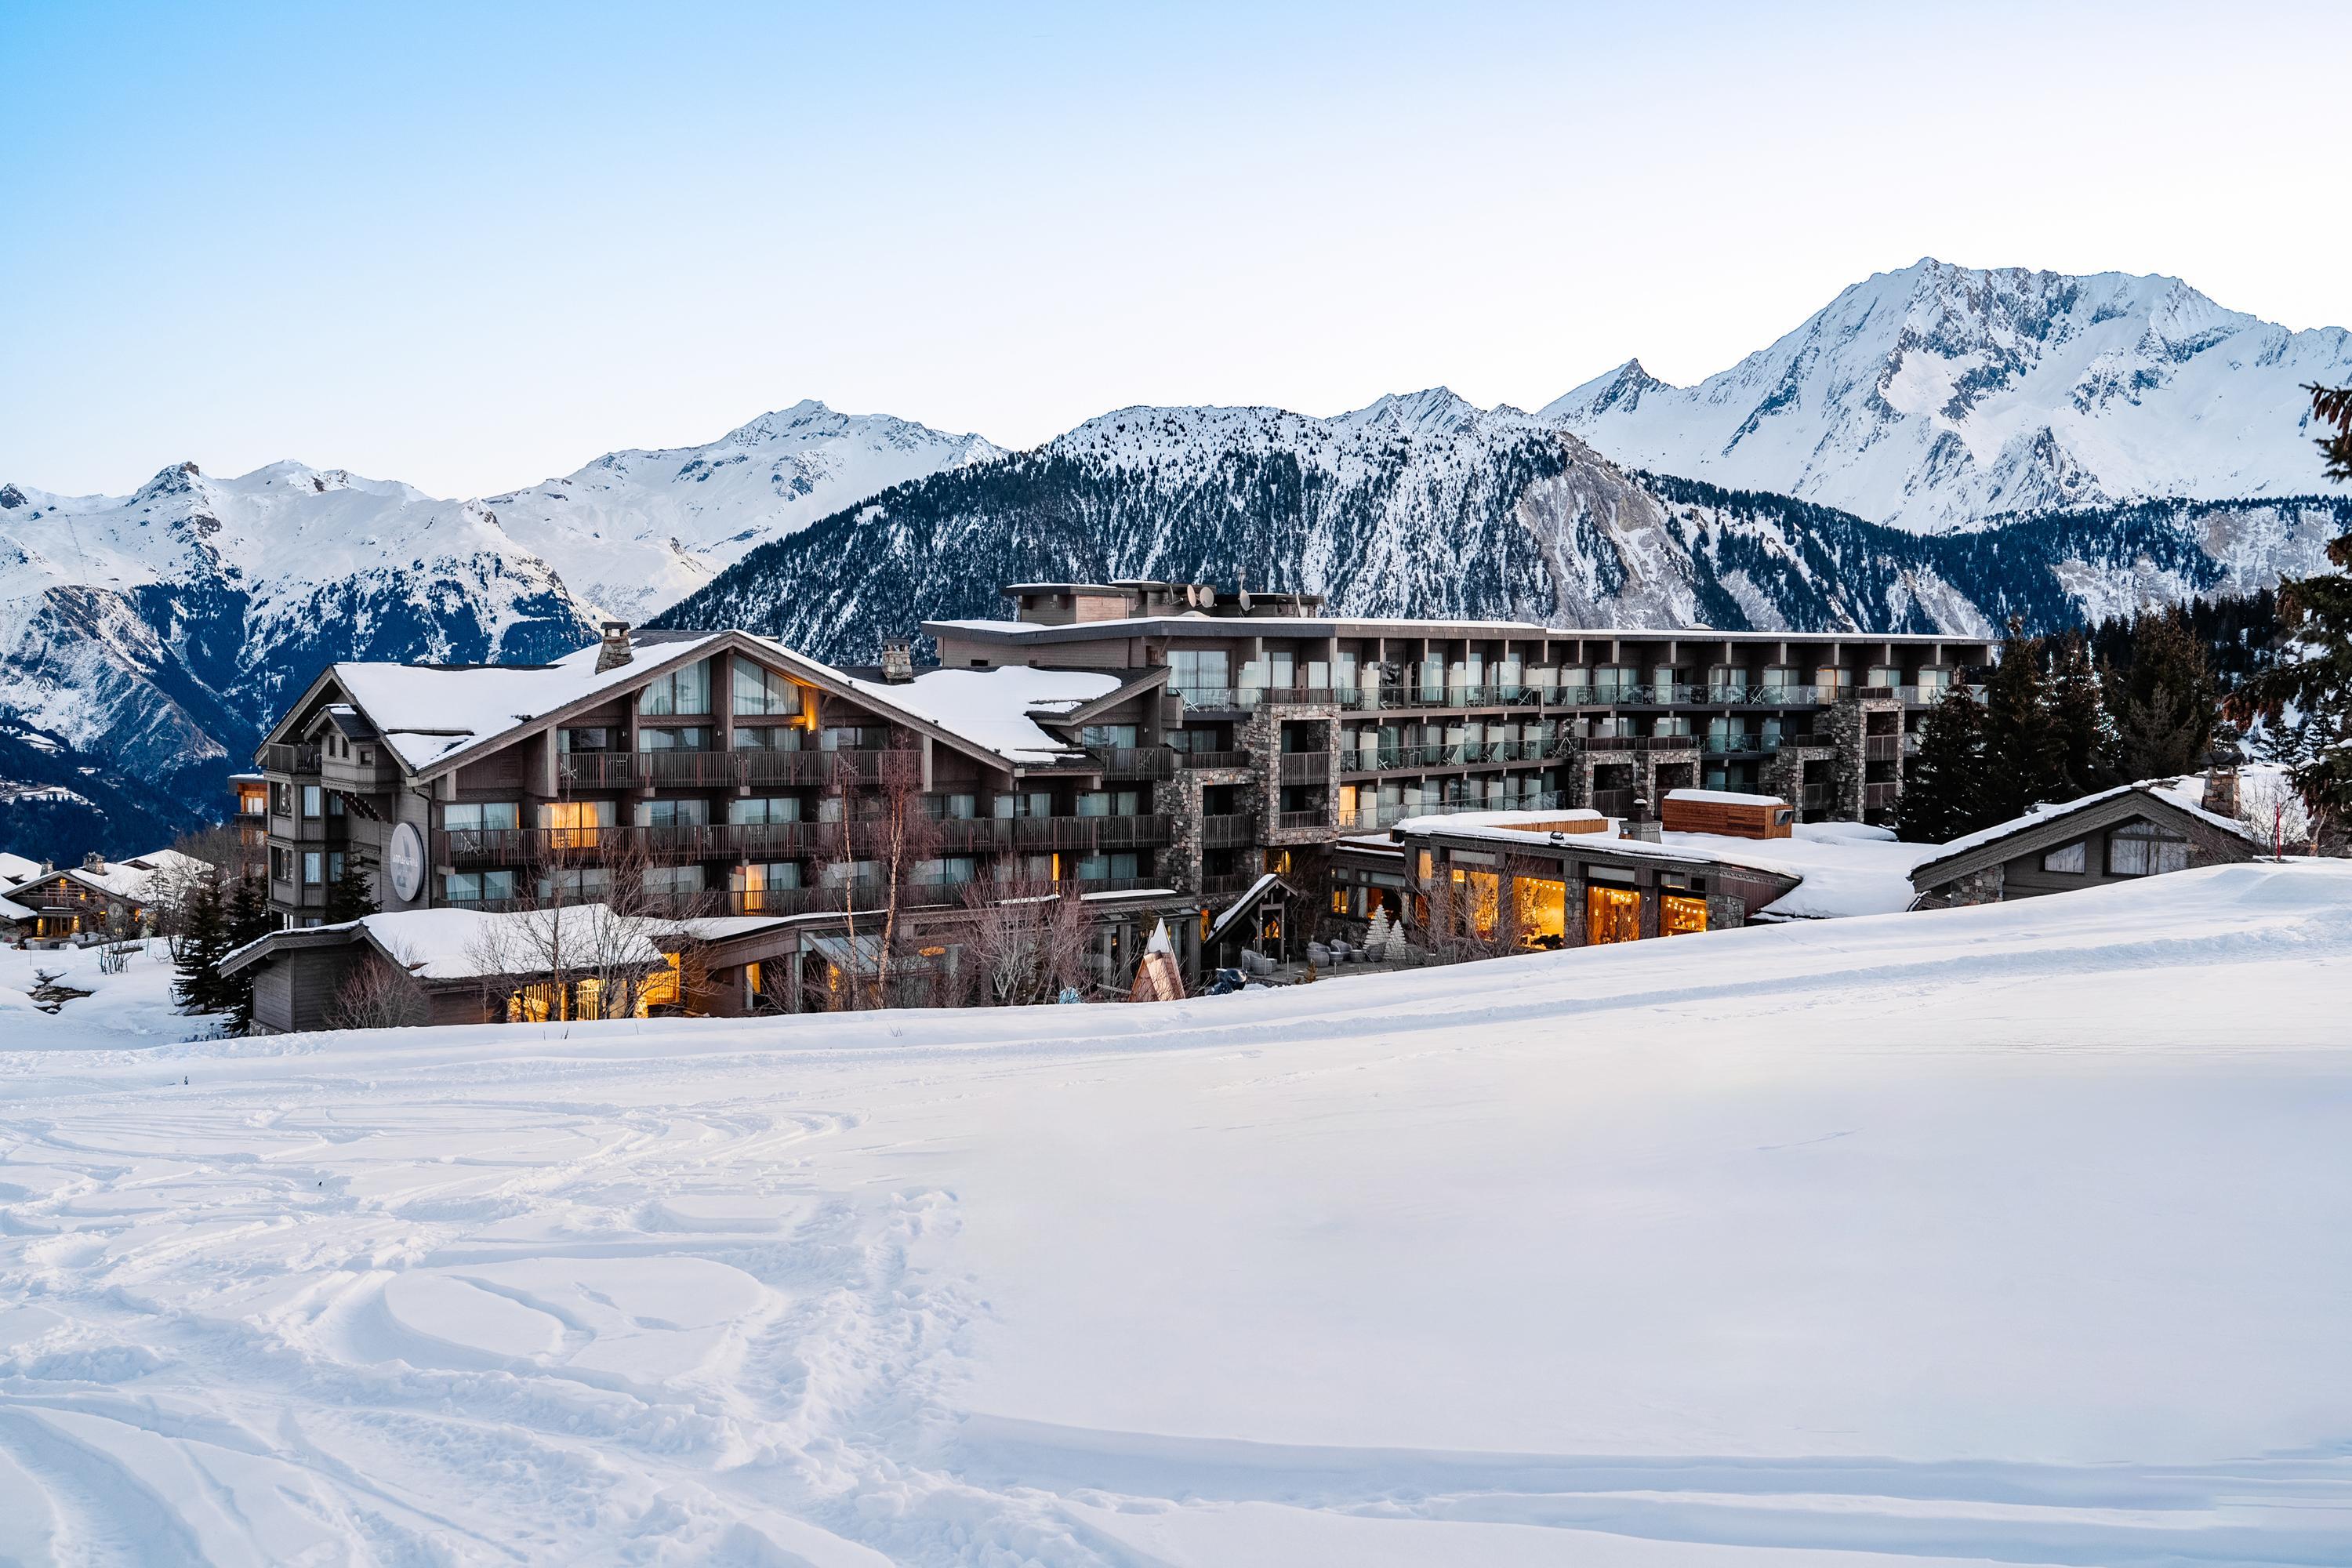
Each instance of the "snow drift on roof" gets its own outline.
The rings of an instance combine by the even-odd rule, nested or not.
[[[897,710],[947,731],[988,752],[1024,766],[1049,763],[1067,753],[1071,745],[1049,733],[1028,716],[1032,710],[1069,709],[1099,699],[1125,684],[1119,677],[1103,672],[1044,669],[1007,665],[985,669],[932,668],[919,673],[911,680],[897,684],[852,677],[841,678],[860,695],[886,711]]]

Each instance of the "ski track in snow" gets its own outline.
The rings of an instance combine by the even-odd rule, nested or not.
[[[115,1049],[0,1051],[0,1563],[2338,1563],[2352,1559],[2343,1236],[2352,1083],[2340,1016],[2352,986],[2352,867],[2229,868],[1991,909],[1772,928],[1164,1006],[302,1037]]]

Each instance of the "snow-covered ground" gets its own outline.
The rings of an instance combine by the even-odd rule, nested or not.
[[[1784,925],[1158,1005],[329,1036],[0,1056],[0,1562],[1391,1564],[2332,1563],[2352,1561],[2352,865],[2232,866],[1990,908]]]
[[[166,942],[157,940],[138,944],[121,973],[104,973],[98,947],[26,951],[0,945],[0,1052],[139,1047],[187,1041],[218,1033],[215,1019],[181,1015],[173,994],[174,972]],[[55,1014],[41,1010],[30,995],[47,976],[60,986],[89,994],[63,1003]]]

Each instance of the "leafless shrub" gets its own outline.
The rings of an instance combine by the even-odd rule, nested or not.
[[[402,967],[370,951],[343,980],[326,1016],[330,1027],[343,1029],[419,1026],[429,1021],[429,1010],[425,1000]]]

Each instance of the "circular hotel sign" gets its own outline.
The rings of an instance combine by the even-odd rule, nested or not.
[[[386,866],[394,893],[404,902],[415,900],[423,888],[425,872],[425,849],[421,835],[413,824],[403,822],[396,826],[390,838],[386,852]]]

